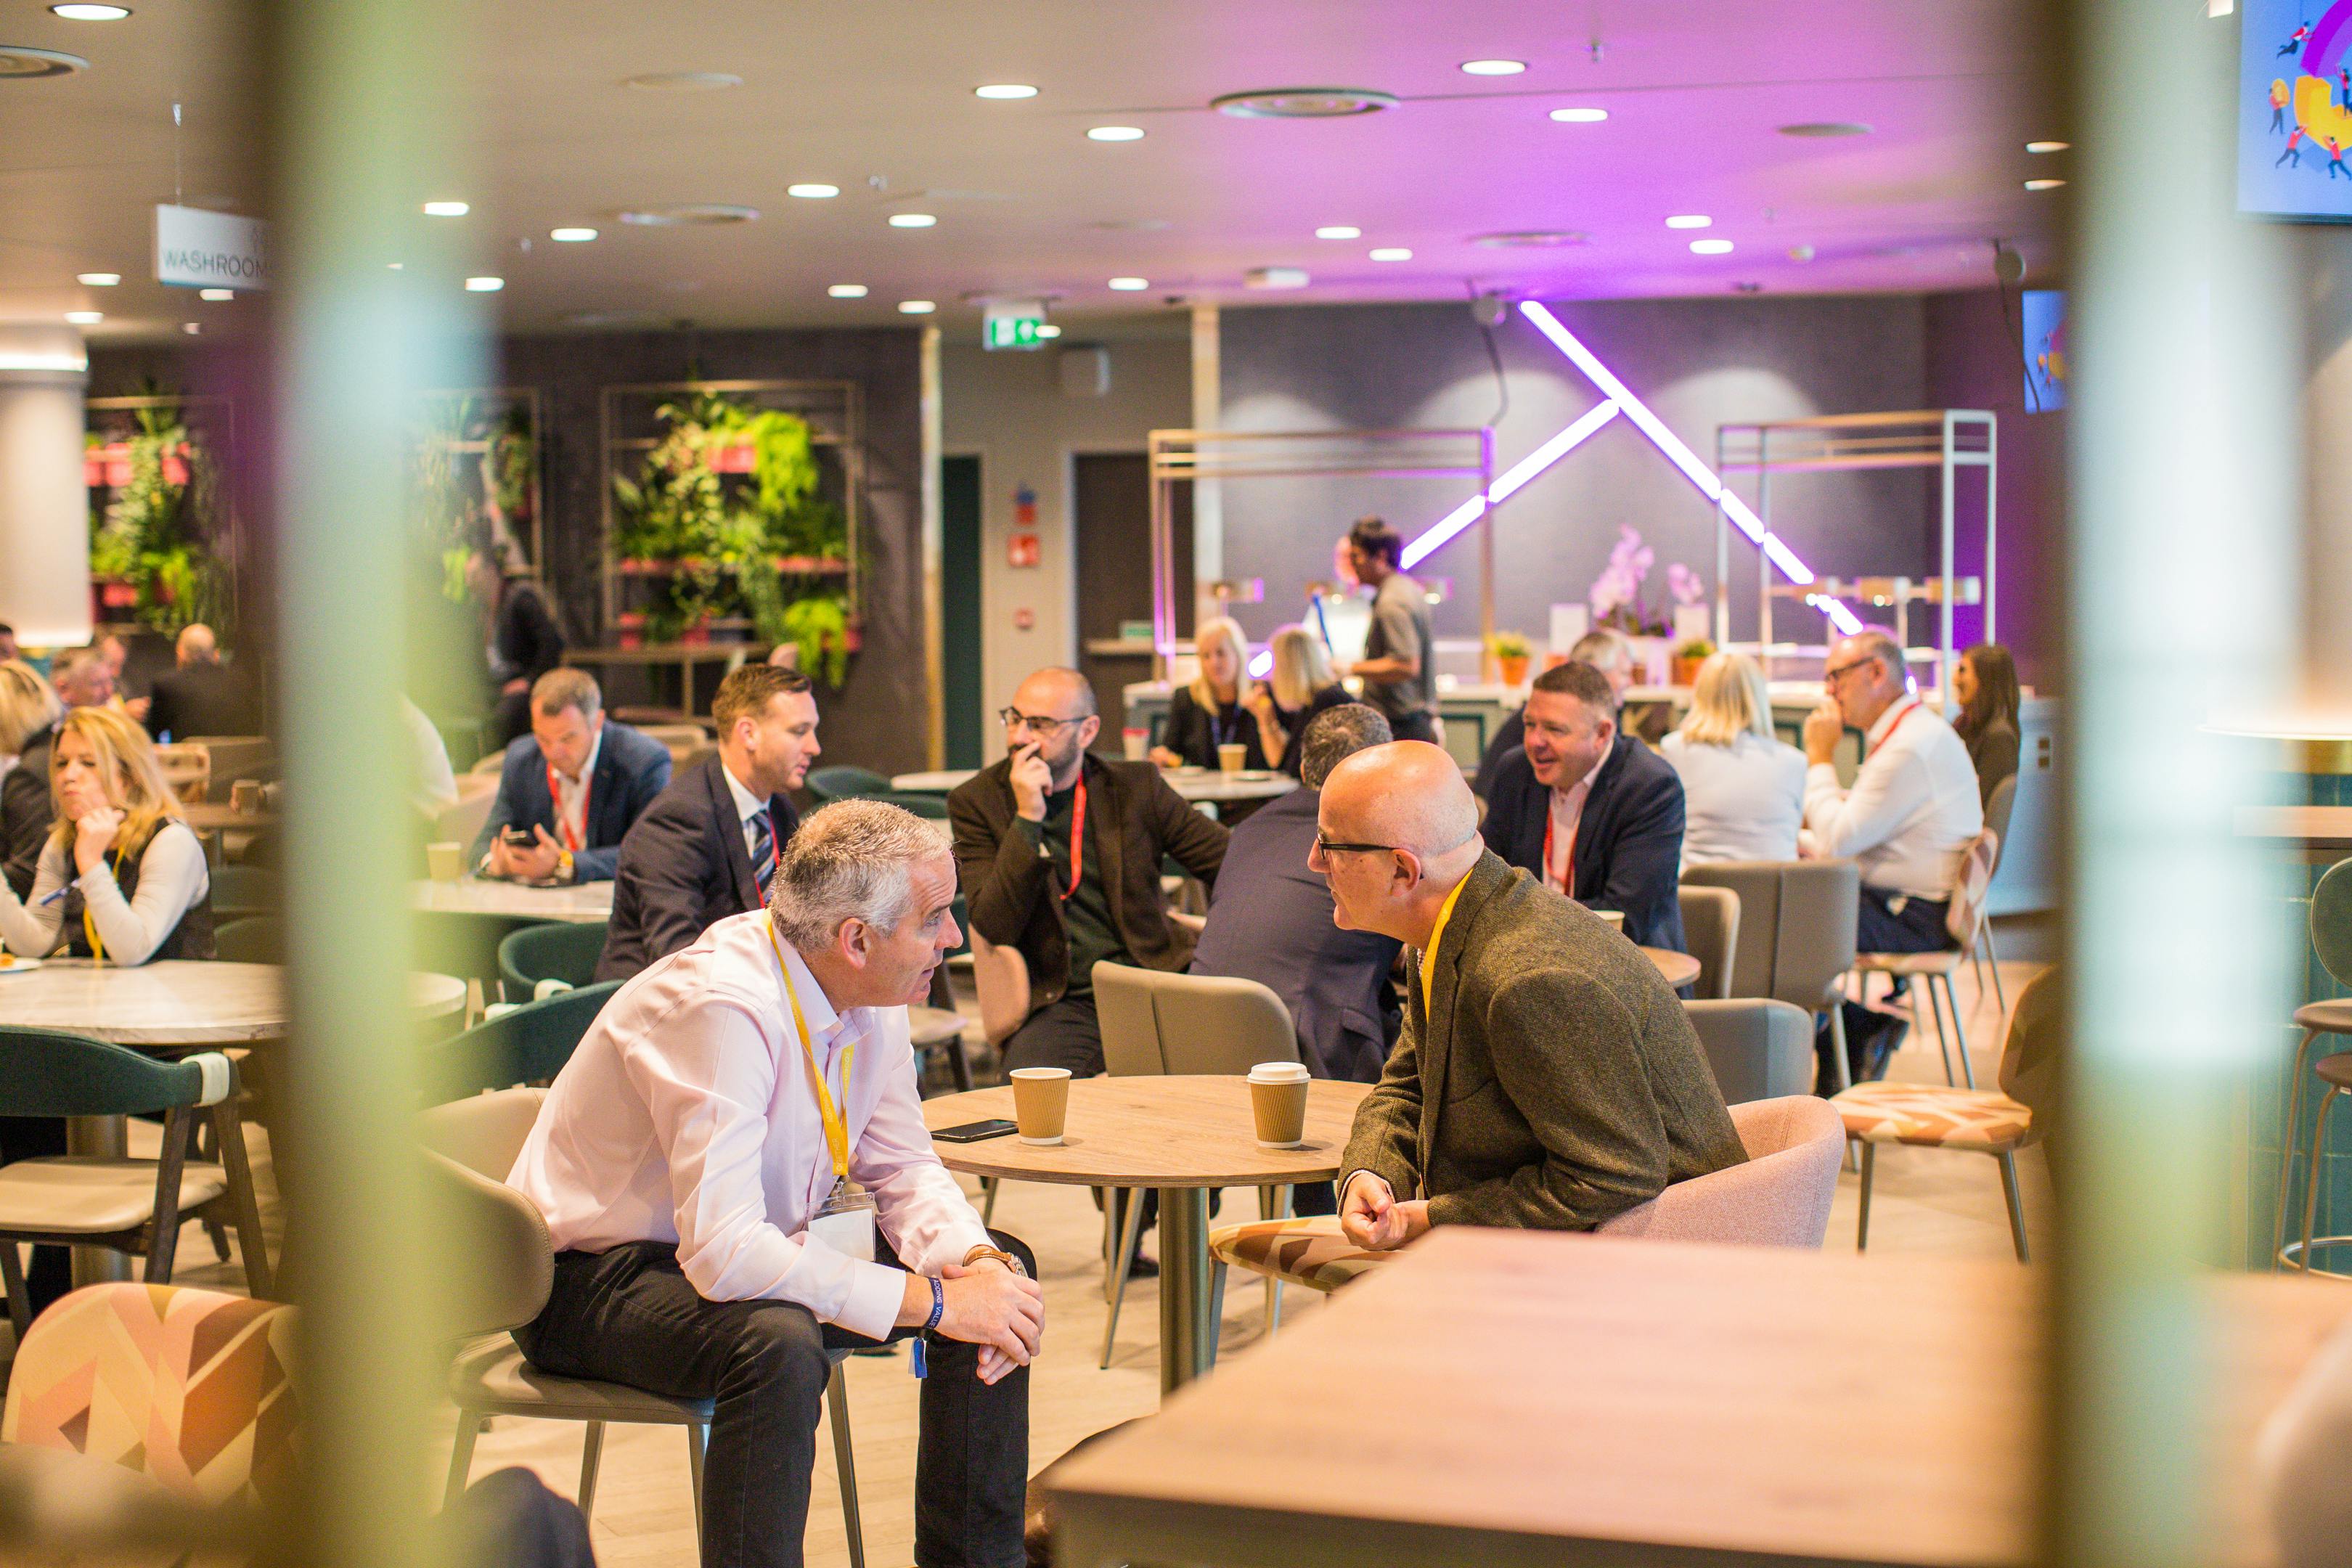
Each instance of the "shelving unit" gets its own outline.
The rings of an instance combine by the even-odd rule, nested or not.
[[[544,425],[539,391],[529,387],[432,389],[423,395],[423,402],[431,413],[431,426],[422,438],[425,447],[443,451],[462,461],[467,491],[480,505],[484,516],[492,516],[489,479],[482,471],[482,462],[514,412],[520,409],[530,452],[521,518],[508,517],[494,521],[494,537],[510,546],[507,575],[541,581],[544,574]],[[455,437],[441,433],[459,421],[457,411],[473,404],[461,424],[469,434]]]
[[[188,428],[190,447],[204,453],[217,473],[225,475],[232,470],[236,439],[235,405],[227,397],[185,395],[152,395],[87,399],[85,430],[106,439],[84,453],[91,516],[102,517],[127,477],[120,471],[127,462],[126,444],[136,430],[138,415],[152,411],[171,411]],[[241,524],[235,506],[233,487],[224,482],[216,489],[218,513],[203,521],[205,546],[216,558],[234,567],[242,549]],[[127,634],[143,629],[131,615],[134,605],[109,605],[104,592],[110,582],[93,579],[94,619],[100,631]],[[232,611],[238,609],[239,573],[233,569],[226,574]]]

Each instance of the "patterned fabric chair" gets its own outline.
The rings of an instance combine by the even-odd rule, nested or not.
[[[2004,1046],[1997,1090],[1880,1081],[1859,1084],[1842,1091],[1830,1101],[1843,1118],[1847,1136],[1863,1141],[1857,1250],[1866,1248],[1876,1146],[1904,1144],[1990,1154],[1999,1163],[2016,1256],[2023,1263],[2029,1256],[2015,1163],[2016,1152],[2047,1136],[2053,1118],[2060,999],[2053,972],[2045,972],[2021,991]]]
[[[0,1429],[0,1442],[69,1451],[146,1475],[173,1494],[209,1506],[258,1502],[283,1494],[291,1484],[298,1443],[299,1403],[290,1378],[295,1312],[284,1304],[190,1288],[121,1283],[87,1288],[67,1295],[38,1318],[17,1351]]]
[[[1932,952],[1857,953],[1854,963],[1856,973],[1920,979],[1931,1009],[1948,1085],[1964,1081],[1970,1091],[1977,1087],[1953,981],[1961,963],[1974,952],[1987,927],[1986,900],[2000,853],[1999,835],[1986,827],[1964,848],[1957,879],[1950,893],[1946,926],[1955,946]],[[1960,1078],[1953,1076],[1953,1046],[1958,1045]],[[1917,997],[1915,991],[1910,1003],[1916,1031]],[[1948,1035],[1945,1025],[1948,1012],[1951,1022]]]

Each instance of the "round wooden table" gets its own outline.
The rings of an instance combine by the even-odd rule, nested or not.
[[[35,970],[0,973],[0,1016],[14,1025],[62,1030],[122,1045],[145,1048],[194,1049],[285,1037],[289,1024],[281,967],[270,964],[168,960],[133,966],[52,958]],[[413,972],[409,977],[410,1007],[420,1017],[446,1016],[465,1005],[465,983],[446,974]]]
[[[1688,954],[1670,950],[1643,946],[1641,950],[1653,963],[1670,987],[1678,988],[1697,980],[1702,966],[1697,959]]]
[[[1276,772],[1250,772],[1228,776],[1214,769],[1181,768],[1161,771],[1166,783],[1189,802],[1235,802],[1273,798],[1299,787],[1297,780]],[[975,770],[950,769],[900,774],[890,780],[893,789],[911,793],[949,794],[975,775]]]
[[[1255,1141],[1247,1081],[1238,1076],[1085,1078],[1071,1082],[1064,1142],[1050,1146],[1026,1145],[1012,1135],[976,1143],[936,1143],[936,1152],[950,1169],[984,1177],[1079,1185],[1160,1189],[1161,1364],[1163,1394],[1208,1371],[1215,1340],[1209,1286],[1208,1203],[1212,1188],[1286,1185],[1334,1179],[1356,1112],[1370,1085],[1320,1079],[1310,1082],[1303,1146],[1264,1150]],[[1006,1085],[924,1101],[926,1125],[933,1130],[1013,1114],[1013,1090]]]
[[[411,909],[425,912],[490,915],[554,922],[593,923],[609,921],[613,900],[613,882],[605,880],[545,888],[496,879],[480,879],[468,875],[452,882],[420,880],[410,883]]]

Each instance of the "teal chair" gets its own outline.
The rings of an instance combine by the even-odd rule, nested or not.
[[[425,1048],[419,1074],[425,1105],[437,1105],[488,1090],[551,1080],[567,1061],[609,997],[624,983],[614,981],[581,987],[523,1005]]]
[[[167,1063],[120,1046],[58,1030],[0,1026],[0,1116],[49,1118],[163,1116],[163,1154],[159,1160],[81,1156],[27,1159],[0,1167],[0,1279],[19,1344],[31,1324],[30,1306],[17,1244],[96,1247],[146,1256],[145,1281],[169,1283],[181,1225],[190,1219],[233,1222],[238,1231],[250,1291],[258,1298],[270,1292],[269,1271],[238,1118],[236,1064],[222,1052],[205,1052]],[[227,1158],[221,1166],[190,1162],[191,1134],[200,1112],[213,1117]]]
[[[608,922],[554,922],[527,927],[507,935],[497,947],[499,973],[505,1000],[520,1003],[531,1000],[540,982],[554,978],[576,988],[592,983],[605,943]]]
[[[950,818],[946,798],[937,794],[885,790],[864,797],[900,806],[915,816],[929,820],[945,822]]]
[[[820,804],[840,799],[869,797],[889,795],[892,784],[888,777],[863,768],[845,765],[817,768],[807,776],[807,787]]]
[[[210,903],[216,921],[233,921],[255,916],[278,915],[282,911],[281,888],[277,872],[246,866],[225,865],[210,870]]]
[[[216,928],[215,957],[218,962],[276,964],[285,963],[284,921],[277,915],[255,915],[226,922]]]
[[[421,970],[482,981],[487,988],[500,978],[499,948],[509,935],[546,922],[537,919],[476,912],[419,910],[411,915],[412,967]]]

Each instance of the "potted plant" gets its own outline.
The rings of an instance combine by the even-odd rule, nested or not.
[[[1705,638],[1692,638],[1675,647],[1673,662],[1672,685],[1686,688],[1695,685],[1700,666],[1717,651],[1711,641]]]
[[[1528,639],[1523,633],[1507,631],[1496,633],[1490,640],[1490,649],[1497,664],[1501,681],[1507,686],[1516,687],[1525,683],[1531,657],[1531,647]]]

